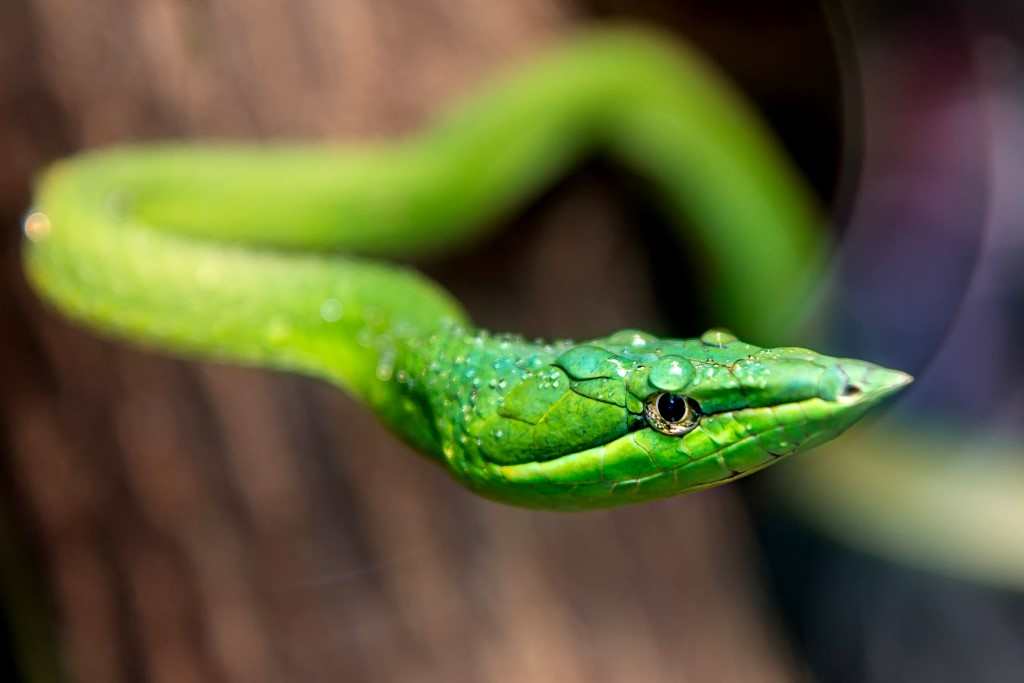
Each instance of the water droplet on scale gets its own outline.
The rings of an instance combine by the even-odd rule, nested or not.
[[[23,224],[23,232],[30,241],[37,242],[48,236],[52,228],[50,220],[47,214],[39,211],[32,211],[25,218]]]
[[[714,328],[704,333],[701,337],[701,341],[704,345],[718,348],[722,348],[738,340],[731,332],[720,328]]]
[[[389,354],[381,357],[376,368],[376,375],[377,379],[383,382],[391,381],[394,371],[394,360]]]
[[[341,319],[343,311],[341,302],[334,298],[329,298],[322,302],[320,309],[320,317],[326,322],[331,323],[336,322]]]

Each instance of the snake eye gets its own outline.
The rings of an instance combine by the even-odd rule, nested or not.
[[[690,398],[670,393],[664,392],[653,395],[648,399],[645,409],[645,417],[650,427],[664,434],[677,436],[681,436],[695,428],[699,422],[700,412],[695,402]]]

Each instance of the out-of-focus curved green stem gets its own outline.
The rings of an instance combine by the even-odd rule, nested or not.
[[[826,457],[806,459],[767,480],[768,487],[805,523],[864,551],[910,565],[1024,591],[1024,543],[1021,538],[1024,521],[1024,467],[1020,445],[1008,436],[1004,439],[941,427],[888,422],[857,431],[830,446]]]

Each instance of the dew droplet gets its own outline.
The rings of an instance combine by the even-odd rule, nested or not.
[[[25,218],[23,224],[23,232],[30,241],[37,242],[45,238],[50,234],[52,226],[48,215],[39,211],[32,211]]]
[[[378,362],[376,369],[376,375],[377,379],[383,382],[390,381],[393,375],[394,369],[394,358],[392,354],[382,354]]]
[[[341,319],[343,310],[340,301],[334,298],[328,298],[320,305],[320,317],[326,322],[331,323],[336,322]]]
[[[650,384],[662,390],[673,392],[682,390],[691,383],[695,375],[693,367],[686,359],[670,356],[661,359],[653,365],[649,377]]]
[[[718,328],[706,331],[701,337],[701,342],[707,346],[722,348],[733,342],[738,340],[730,331]]]

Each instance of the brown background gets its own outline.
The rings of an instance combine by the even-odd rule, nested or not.
[[[48,161],[79,149],[132,139],[221,136],[241,138],[386,136],[414,128],[443,104],[588,19],[621,16],[653,22],[692,39],[711,52],[759,101],[826,195],[835,179],[835,77],[830,33],[815,3],[784,3],[768,12],[755,3],[481,2],[454,0],[307,2],[65,0],[4,0],[0,8],[0,223],[6,226],[0,252],[3,491],[9,532],[8,615],[42,647],[37,611],[11,603],[12,591],[53,621],[60,668],[82,681],[390,681],[657,680],[780,681],[802,676],[765,592],[744,507],[729,489],[629,509],[573,516],[520,511],[477,500],[399,444],[349,398],[320,383],[265,372],[177,361],[101,340],[55,316],[32,296],[20,275],[17,225],[29,203],[31,176]],[[648,249],[662,238],[632,180],[600,163],[585,167],[515,218],[495,242],[429,266],[487,326],[536,334],[584,337],[631,325],[686,335],[699,331],[700,316],[660,317],[655,294],[676,314],[698,295],[648,274]],[[48,652],[40,649],[39,672],[54,664]]]

